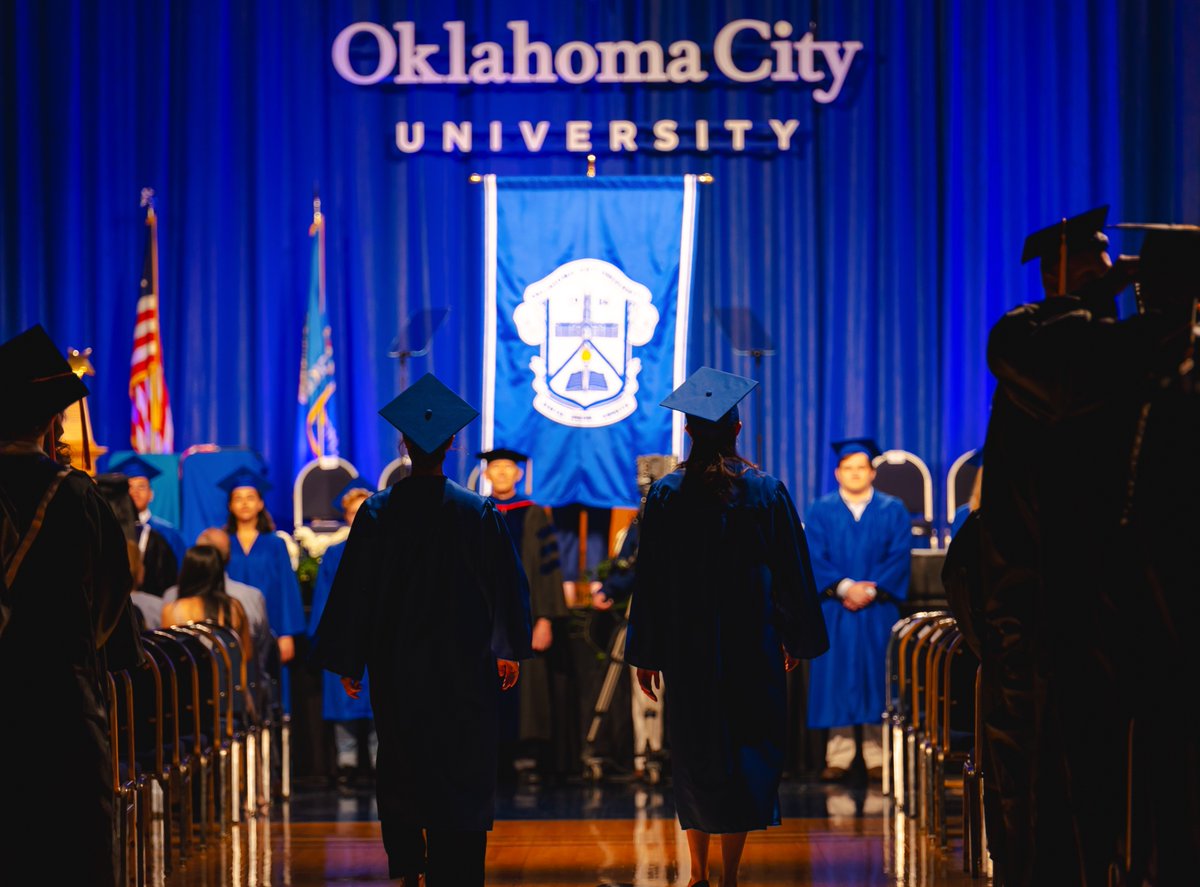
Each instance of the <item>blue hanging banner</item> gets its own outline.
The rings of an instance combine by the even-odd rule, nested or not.
[[[483,178],[485,299],[482,443],[485,450],[506,446],[529,454],[536,501],[553,507],[573,503],[605,508],[637,506],[635,459],[638,454],[683,452],[682,416],[657,406],[687,375],[688,318],[694,261],[697,177],[487,177]]]

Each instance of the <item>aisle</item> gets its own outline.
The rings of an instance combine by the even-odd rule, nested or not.
[[[510,794],[499,804],[502,815],[488,841],[488,887],[596,887],[600,885],[635,885],[639,887],[684,887],[688,878],[678,870],[681,858],[686,870],[686,842],[673,817],[668,794],[627,786],[607,786],[597,789],[575,787]],[[960,875],[958,853],[938,855],[926,840],[895,820],[882,797],[874,793],[831,791],[821,787],[792,785],[783,792],[784,825],[750,835],[740,879],[744,886],[809,885],[816,887],[962,887],[986,884]],[[302,794],[268,820],[240,826],[229,840],[169,879],[170,887],[267,887],[271,885],[341,885],[386,883],[386,861],[369,792]]]

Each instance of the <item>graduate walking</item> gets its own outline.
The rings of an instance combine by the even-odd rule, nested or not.
[[[686,830],[691,860],[690,885],[707,885],[710,835],[721,834],[723,885],[734,886],[747,832],[780,824],[778,788],[781,779],[787,730],[785,671],[826,651],[828,640],[814,583],[804,531],[785,485],[749,464],[737,453],[736,440],[741,428],[737,404],[757,382],[702,367],[661,404],[685,413],[692,444],[687,462],[652,486],[645,502],[625,658],[635,667],[642,690],[653,700],[662,678],[672,687],[667,726],[672,755],[675,802],[681,826]]]
[[[442,465],[455,434],[479,414],[428,373],[379,412],[401,432],[413,465],[411,475],[365,501],[357,513],[314,640],[314,658],[323,667],[338,674],[348,695],[358,697],[365,668],[371,674],[370,696],[378,735],[377,800],[390,876],[415,887],[423,871],[429,887],[466,887],[483,884],[486,835],[493,825],[500,693],[516,685],[520,660],[532,657],[528,591],[524,572],[504,521],[493,503],[445,478]]]
[[[808,510],[805,522],[814,574],[830,636],[830,654],[814,663],[810,674],[809,727],[830,729],[823,780],[836,781],[846,777],[855,756],[854,726],[863,726],[862,756],[870,779],[882,778],[882,747],[877,724],[884,705],[884,664],[889,633],[899,616],[895,601],[907,598],[911,553],[911,519],[902,501],[873,489],[875,473],[871,460],[880,455],[879,447],[871,440],[855,439],[835,442],[837,491],[816,500]]]

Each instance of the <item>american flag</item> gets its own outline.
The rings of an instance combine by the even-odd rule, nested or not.
[[[147,237],[134,334],[131,364],[130,393],[132,406],[131,423],[131,445],[138,453],[173,453],[173,422],[163,370],[158,301],[159,285],[157,239],[157,220],[153,205],[153,190],[143,189],[141,204],[147,208],[146,219]]]

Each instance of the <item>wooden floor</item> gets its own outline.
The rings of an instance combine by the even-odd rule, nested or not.
[[[684,887],[687,883],[687,843],[676,822],[668,819],[499,821],[490,836],[487,853],[487,884],[549,887],[632,885],[639,887]],[[778,828],[750,835],[739,879],[740,885],[812,885],[820,887],[971,885],[978,887],[988,882],[962,876],[958,852],[938,853],[926,839],[891,815],[869,818],[791,819]],[[238,826],[232,836],[189,863],[166,882],[171,887],[266,887],[270,885],[341,885],[387,883],[387,867],[377,822],[292,823],[278,817]],[[712,870],[714,887],[720,883],[719,851],[715,853]]]

